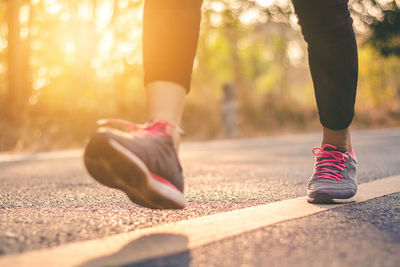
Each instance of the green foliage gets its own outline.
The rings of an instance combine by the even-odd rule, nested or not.
[[[356,14],[365,25],[367,25],[370,31],[368,40],[371,45],[384,56],[389,56],[391,55],[400,56],[400,3],[395,0],[354,0],[352,6]]]
[[[96,127],[95,120],[105,117],[117,117],[139,122],[146,121],[145,92],[142,82],[141,53],[141,15],[142,1],[128,0],[79,0],[75,1],[57,0],[50,1],[32,0],[21,9],[29,15],[29,19],[22,22],[22,28],[29,28],[30,44],[30,76],[32,88],[25,111],[20,114],[20,119],[17,123],[4,116],[0,117],[0,150],[43,150],[82,146]],[[191,91],[187,99],[183,123],[186,140],[216,138],[222,137],[220,111],[223,83],[233,83],[238,90],[240,136],[252,136],[281,131],[315,129],[319,126],[307,61],[306,48],[291,7],[286,1],[210,0],[204,2],[201,32],[195,64]],[[400,62],[392,57],[382,58],[369,45],[360,49],[360,84],[358,97],[356,125],[373,126],[398,124],[396,112],[397,107],[396,88],[400,81],[396,80]],[[0,4],[0,114],[5,105],[4,100],[8,89],[7,80],[7,47],[3,45],[7,38],[6,4],[3,0]],[[364,9],[354,13],[366,25],[372,24]]]
[[[370,39],[371,43],[379,50],[382,55],[387,56],[393,54],[400,57],[400,9],[396,7],[396,10],[384,10],[384,17],[382,21],[379,21],[371,25],[373,33]]]

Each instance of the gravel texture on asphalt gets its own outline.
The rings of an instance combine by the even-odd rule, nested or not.
[[[182,146],[181,155],[185,176],[185,192],[188,202],[188,207],[178,211],[156,211],[139,207],[131,203],[125,195],[119,191],[107,188],[97,183],[86,173],[81,159],[52,160],[0,163],[0,254],[16,253],[29,250],[55,246],[69,242],[92,239],[175,221],[272,202],[305,195],[305,184],[312,173],[314,160],[311,154],[311,149],[319,144],[320,134],[301,134],[303,135],[281,136],[253,139],[189,143]],[[388,129],[388,130],[358,131],[353,134],[354,147],[359,161],[359,181],[362,183],[389,176],[400,174],[400,129]]]
[[[338,208],[314,215],[302,218],[279,223],[182,253],[125,266],[157,267],[164,266],[276,266],[282,267],[287,266],[342,266],[374,266],[378,267],[387,266],[398,267],[400,260],[400,192],[365,202]]]

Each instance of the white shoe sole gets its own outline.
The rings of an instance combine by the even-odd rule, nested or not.
[[[307,200],[309,203],[320,204],[341,204],[354,202],[356,200],[356,196],[355,195],[351,197],[346,199],[342,199],[332,198],[329,194],[325,193],[321,193],[316,195],[318,196],[313,198],[307,196]]]

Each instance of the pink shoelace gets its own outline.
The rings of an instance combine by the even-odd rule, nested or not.
[[[167,128],[169,127],[176,129],[179,133],[183,133],[182,129],[176,125],[169,122],[163,119],[156,120],[149,122],[145,124],[136,124],[125,120],[119,119],[102,119],[97,121],[97,125],[104,125],[115,124],[122,125],[128,127],[128,132],[132,134],[137,135],[149,134],[155,136],[166,134],[170,137],[170,133]]]
[[[339,173],[344,171],[346,159],[350,156],[346,153],[343,153],[339,151],[329,151],[323,150],[328,147],[335,149],[338,148],[332,145],[326,144],[321,147],[321,148],[317,147],[312,150],[312,153],[316,156],[317,160],[315,166],[318,171],[313,174],[316,175],[317,179],[327,179],[339,181],[344,177]],[[327,168],[332,167],[334,168]]]

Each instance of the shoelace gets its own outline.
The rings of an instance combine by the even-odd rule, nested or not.
[[[346,159],[350,156],[345,153],[338,151],[328,151],[324,149],[328,147],[335,149],[337,149],[334,145],[324,144],[321,148],[317,147],[312,150],[312,153],[317,157],[317,161],[315,165],[315,169],[318,170],[314,173],[318,179],[327,179],[339,181],[344,177],[339,173],[344,171]],[[333,168],[327,168],[331,166]]]
[[[176,125],[169,122],[163,119],[162,119],[151,121],[145,124],[136,124],[125,120],[119,119],[102,119],[97,121],[97,125],[102,125],[117,124],[122,125],[128,127],[128,132],[132,134],[139,134],[145,132],[154,135],[166,134],[170,137],[170,134],[168,130],[168,126],[175,129],[180,133],[184,133],[182,129]]]

